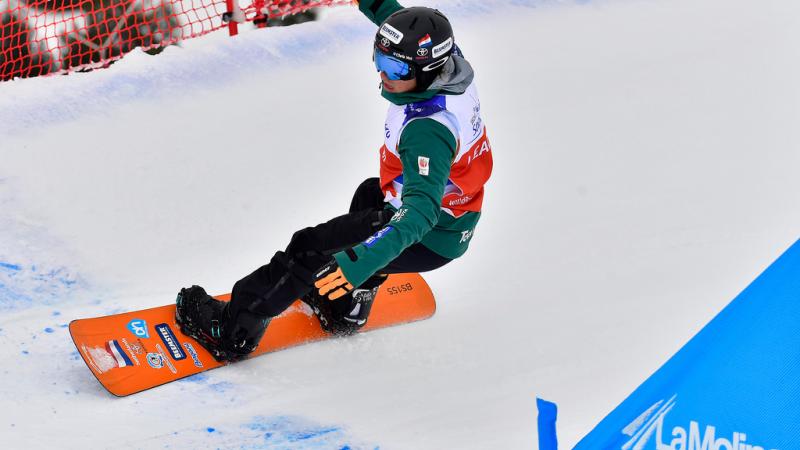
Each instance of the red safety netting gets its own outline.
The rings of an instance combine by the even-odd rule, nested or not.
[[[254,21],[263,27],[268,20],[302,12],[316,7],[350,3],[350,0],[256,0],[250,4],[241,6],[241,14],[229,10],[239,7],[233,0],[0,0],[0,81],[21,77],[30,77],[105,67],[139,46],[150,54],[159,53],[164,47],[186,39],[197,37],[229,26],[228,19],[232,17],[241,21]]]

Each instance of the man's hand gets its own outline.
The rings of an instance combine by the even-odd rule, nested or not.
[[[316,273],[314,278],[315,282],[314,284],[318,291],[320,297],[326,297],[330,300],[334,300],[341,297],[354,289],[353,285],[347,279],[335,259],[332,260],[324,266]]]

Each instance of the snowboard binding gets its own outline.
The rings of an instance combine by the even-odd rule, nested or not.
[[[201,286],[193,286],[189,288],[181,289],[176,299],[176,308],[175,319],[182,332],[199,342],[218,362],[234,362],[245,358],[256,349],[264,333],[269,322],[269,318],[258,316],[248,311],[242,311],[232,318],[230,303],[213,299]]]

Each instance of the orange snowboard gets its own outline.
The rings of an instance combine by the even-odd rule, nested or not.
[[[72,338],[82,357],[98,380],[108,391],[117,396],[126,396],[224,365],[218,362],[195,340],[183,334],[175,322],[175,304],[98,318],[73,320],[69,327]],[[389,276],[377,296],[367,323],[361,330],[366,331],[429,318],[435,313],[435,302],[430,288],[419,274],[398,274]],[[272,320],[260,345],[250,358],[289,347],[330,338],[321,328],[317,319],[310,308],[298,300],[282,314]],[[229,300],[230,294],[216,297],[222,300]]]

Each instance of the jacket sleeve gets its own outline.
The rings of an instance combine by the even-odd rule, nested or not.
[[[404,8],[395,0],[359,0],[359,10],[370,20],[374,23],[379,26],[393,13]]]
[[[456,152],[456,141],[451,131],[444,125],[431,119],[415,119],[404,128],[398,147],[398,151],[403,167],[403,176],[402,205],[384,228],[364,242],[353,247],[351,252],[339,252],[334,255],[345,276],[354,286],[358,286],[380,269],[387,265],[408,247],[418,242],[436,225],[441,211],[440,207],[450,172],[451,165]]]

